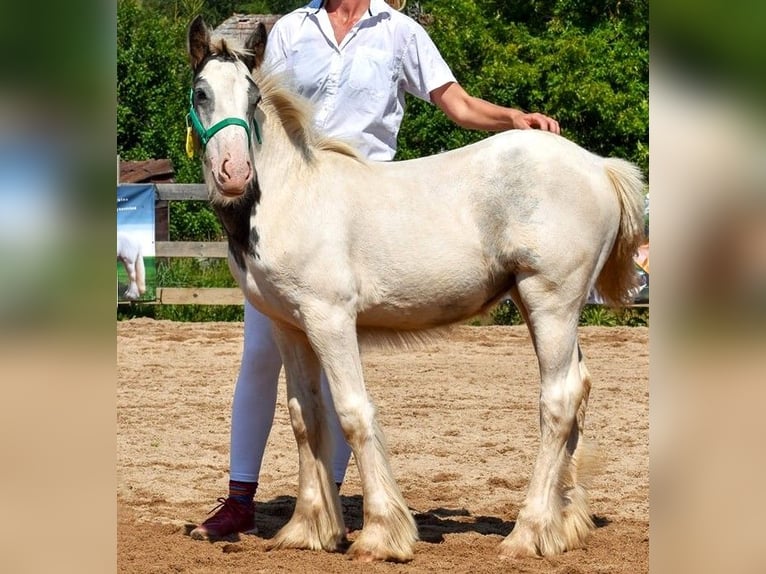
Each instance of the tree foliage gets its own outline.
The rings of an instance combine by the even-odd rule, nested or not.
[[[531,0],[518,2],[457,0],[448,3],[425,0],[407,9],[422,21],[458,80],[470,93],[496,103],[530,111],[539,111],[555,117],[560,123],[564,135],[596,153],[623,157],[632,160],[648,172],[648,5],[646,0]],[[409,158],[453,148],[486,137],[485,133],[467,132],[453,124],[433,106],[411,99],[408,112],[400,134],[399,158]]]
[[[188,110],[188,93],[190,86],[191,74],[185,55],[186,17],[171,18],[159,12],[148,9],[136,0],[120,0],[118,4],[117,55],[118,100],[117,105],[117,148],[121,158],[127,160],[141,160],[155,158],[172,158],[179,181],[201,181],[201,172],[197,160],[191,161],[185,156],[184,145],[186,132],[185,117]]]
[[[154,158],[171,158],[178,182],[200,182],[202,177],[198,159],[188,159],[184,147],[186,133],[185,117],[188,110],[188,91],[190,87],[191,74],[185,55],[185,35],[187,23],[190,18],[182,9],[194,10],[200,7],[196,4],[167,3],[153,8],[151,2],[143,4],[136,0],[120,0],[118,4],[117,55],[118,98],[117,107],[117,149],[122,160],[142,160]],[[208,207],[198,202],[173,202],[170,207],[170,237],[175,240],[208,240],[221,238],[221,227]]]
[[[620,156],[635,162],[648,172],[648,0],[465,0],[410,0],[405,11],[424,25],[457,78],[469,93],[499,104],[545,113],[559,119],[564,135],[598,154]],[[185,124],[191,75],[185,53],[185,28],[194,15],[201,12],[215,26],[234,12],[283,13],[304,3],[300,0],[257,0],[243,3],[230,0],[118,0],[118,151],[123,159],[171,158],[180,182],[202,181],[198,159],[189,160],[184,153]],[[418,157],[458,147],[485,137],[487,133],[464,130],[453,124],[438,108],[410,97],[400,133],[398,159]],[[180,201],[171,211],[171,231],[174,239],[203,239],[221,232],[219,226],[204,208]]]

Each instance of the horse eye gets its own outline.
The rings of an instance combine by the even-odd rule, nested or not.
[[[204,90],[200,89],[196,89],[198,90],[195,90],[195,100],[197,103],[201,103],[207,101],[208,97]]]

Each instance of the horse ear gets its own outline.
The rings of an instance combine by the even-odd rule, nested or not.
[[[187,39],[187,51],[189,56],[192,69],[195,70],[198,66],[210,52],[210,32],[201,15],[198,15],[191,23],[188,30]]]
[[[252,70],[259,68],[263,61],[267,39],[267,33],[266,28],[263,22],[258,22],[255,29],[246,41],[245,47],[252,55],[252,57],[248,57],[246,63],[250,68]]]

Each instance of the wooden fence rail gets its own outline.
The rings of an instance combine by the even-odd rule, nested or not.
[[[244,305],[244,298],[239,288],[165,287],[158,285],[156,289],[156,299],[158,303],[167,304],[226,305]],[[155,257],[160,258],[207,258],[226,259],[228,251],[228,245],[226,241],[214,242],[193,242],[157,240],[155,244]],[[157,194],[156,198],[158,202],[171,201],[204,201],[208,199],[207,190],[204,184],[186,184],[165,183],[156,185]]]

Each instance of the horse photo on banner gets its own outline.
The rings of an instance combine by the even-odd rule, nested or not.
[[[125,184],[117,186],[117,290],[118,302],[135,301],[140,300],[145,301],[154,300],[156,291],[155,247],[155,187],[150,184]]]

